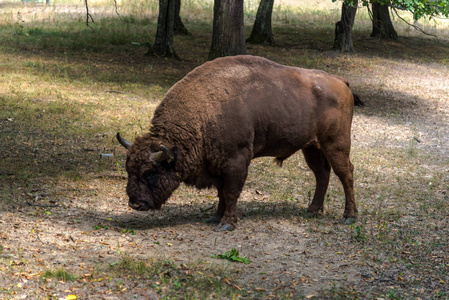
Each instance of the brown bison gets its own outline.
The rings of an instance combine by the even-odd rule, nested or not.
[[[233,230],[237,222],[237,201],[244,186],[251,160],[256,157],[267,156],[275,157],[279,165],[290,156],[301,149],[316,178],[316,188],[313,200],[308,209],[311,214],[323,210],[323,202],[328,186],[331,167],[342,182],[346,198],[344,218],[348,223],[355,218],[357,210],[353,190],[353,166],[350,161],[351,127],[354,105],[362,105],[361,100],[351,92],[345,79],[325,72],[281,65],[264,58],[252,56],[237,56],[220,58],[197,67],[169,90],[155,112],[149,133],[137,138],[132,145],[117,134],[118,141],[128,150],[126,165],[128,176],[127,193],[129,197],[129,206],[136,210],[159,209],[181,182],[201,188],[217,187],[219,201],[216,215],[207,221],[219,223],[215,230]]]

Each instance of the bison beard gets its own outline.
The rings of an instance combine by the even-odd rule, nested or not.
[[[127,192],[130,206],[137,210],[159,209],[181,182],[201,188],[216,186],[219,200],[217,212],[209,221],[219,223],[215,230],[233,230],[237,222],[237,202],[247,177],[250,161],[254,158],[264,156],[274,156],[279,165],[298,150],[302,150],[307,163],[314,173],[316,180],[316,190],[308,211],[313,214],[323,210],[323,204],[329,182],[330,170],[333,169],[343,185],[346,201],[343,217],[346,223],[351,223],[355,219],[357,210],[353,191],[353,166],[349,159],[351,140],[351,127],[354,105],[363,105],[359,98],[350,91],[346,79],[317,70],[310,70],[280,65],[263,58],[251,56],[237,56],[220,58],[196,68],[169,90],[155,112],[149,133],[137,138],[133,145],[117,135],[118,142],[128,149],[126,167],[128,174]]]

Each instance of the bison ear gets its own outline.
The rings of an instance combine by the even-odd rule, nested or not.
[[[154,160],[160,163],[165,162],[165,161],[169,163],[173,161],[174,159],[173,155],[169,149],[163,145],[160,145],[160,151],[157,152],[152,154]]]

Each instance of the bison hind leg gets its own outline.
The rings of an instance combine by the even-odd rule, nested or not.
[[[357,215],[357,208],[354,196],[354,185],[353,172],[354,168],[349,158],[349,147],[345,150],[343,150],[339,147],[334,147],[330,146],[325,150],[328,155],[329,161],[335,174],[336,174],[343,186],[344,191],[346,200],[345,204],[345,208],[343,216],[343,223],[348,224],[348,225],[354,223]]]
[[[312,145],[301,150],[309,167],[313,172],[315,176],[316,182],[316,186],[314,196],[312,202],[309,206],[307,210],[309,215],[313,216],[320,211],[322,212],[324,207],[324,203],[325,195],[327,191],[329,183],[330,173],[331,167],[329,161],[321,150],[315,146]]]

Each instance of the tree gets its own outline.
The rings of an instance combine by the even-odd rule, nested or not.
[[[389,11],[389,6],[381,4],[377,2],[372,2],[372,21],[373,27],[372,32],[370,36],[379,38],[386,39],[397,40],[398,38],[397,32],[395,30],[391,21]]]
[[[187,29],[184,25],[180,17],[181,1],[182,0],[175,0],[175,4],[174,27],[174,31],[176,34],[189,35],[189,33]]]
[[[361,0],[362,6],[368,6],[371,2],[373,5],[373,27],[375,22],[376,29],[374,27],[372,35],[378,33],[374,30],[380,29],[381,34],[385,34],[385,38],[397,38],[397,33],[395,32],[388,13],[388,7],[395,11],[398,17],[410,25],[413,26],[400,17],[397,13],[396,9],[405,10],[411,12],[415,20],[417,20],[423,16],[434,17],[442,16],[449,17],[449,0]],[[343,0],[341,21],[337,22],[335,32],[334,48],[340,48],[341,51],[354,51],[351,34],[351,31],[356,11],[358,0]],[[374,19],[374,13],[378,14]],[[334,2],[338,0],[331,0]]]
[[[271,25],[273,7],[274,3],[274,0],[261,0],[256,16],[255,22],[250,36],[247,40],[247,42],[255,44],[265,44],[274,45],[275,43],[272,31],[272,23]]]
[[[174,33],[175,13],[175,0],[159,0],[159,10],[157,30],[155,42],[152,49],[150,45],[148,54],[155,54],[162,57],[174,57],[177,59],[179,59],[174,49],[173,37]]]
[[[357,10],[358,0],[355,0],[351,3],[343,2],[342,9],[341,20],[335,24],[335,30],[334,49],[338,49],[342,52],[354,52],[354,48],[351,34],[354,21]]]
[[[214,9],[213,30],[211,47],[209,53],[208,59],[211,60],[220,57],[242,54],[246,54],[246,46],[244,34],[243,11],[243,0],[214,0]]]

